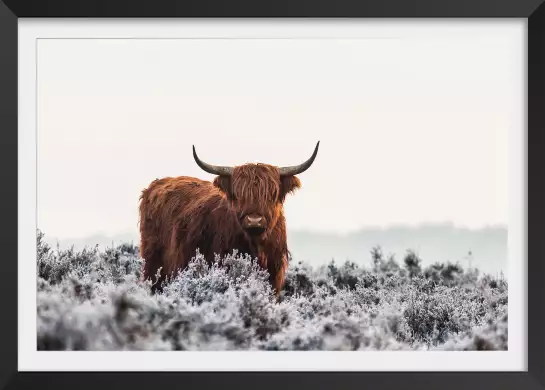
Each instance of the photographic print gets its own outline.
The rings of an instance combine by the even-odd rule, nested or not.
[[[36,42],[36,167],[37,182],[36,337],[38,350],[82,351],[508,351],[508,289],[513,264],[522,260],[510,257],[511,165],[513,139],[524,130],[523,25],[509,22],[478,23],[361,23],[358,37],[337,36],[328,30],[312,36],[207,37],[137,38],[42,38]]]

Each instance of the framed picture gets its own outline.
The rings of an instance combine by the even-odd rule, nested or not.
[[[428,2],[280,2],[266,3],[4,1],[0,4],[1,76],[4,184],[3,201],[5,262],[1,298],[4,310],[1,385],[7,388],[124,385],[142,388],[160,384],[200,386],[268,386],[357,387],[365,385],[393,388],[409,384],[424,388],[545,387],[542,251],[544,181],[545,7],[540,0],[439,4]]]

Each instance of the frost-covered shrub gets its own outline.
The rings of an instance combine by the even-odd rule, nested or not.
[[[410,250],[408,250],[406,255],[404,259],[404,265],[407,270],[409,274],[409,277],[412,278],[416,276],[417,275],[421,274],[422,270],[421,265],[421,260],[414,251]]]
[[[209,265],[198,251],[189,266],[166,283],[161,293],[151,294],[151,281],[141,281],[142,260],[136,245],[124,244],[101,251],[97,248],[54,250],[44,243],[42,233],[38,231],[37,244],[37,327],[38,348],[42,350],[365,350],[413,350],[417,349],[472,350],[507,349],[507,325],[508,285],[505,279],[480,274],[475,270],[465,271],[456,264],[435,264],[424,269],[415,253],[408,251],[401,268],[392,256],[385,260],[379,247],[372,249],[372,265],[369,269],[349,261],[339,266],[333,262],[316,269],[305,263],[291,262],[286,274],[285,288],[277,300],[268,281],[268,274],[247,254],[233,252]]]
[[[299,261],[297,265],[289,267],[286,273],[285,285],[282,293],[282,297],[286,297],[296,295],[302,295],[306,296],[310,295],[315,291],[316,283],[314,279],[315,278],[312,269],[309,265]],[[324,279],[322,279],[322,286],[328,282]]]

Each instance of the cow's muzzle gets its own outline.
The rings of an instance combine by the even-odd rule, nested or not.
[[[251,234],[261,234],[266,228],[266,221],[264,217],[260,215],[256,214],[248,214],[243,217],[242,222],[242,227],[246,230]]]

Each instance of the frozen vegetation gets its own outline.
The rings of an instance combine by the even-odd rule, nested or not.
[[[330,263],[317,269],[292,260],[288,271],[286,285],[280,299],[276,300],[267,281],[267,274],[259,269],[247,255],[235,253],[223,259],[226,267],[208,266],[199,254],[189,267],[166,285],[162,294],[151,295],[149,282],[140,282],[141,260],[136,246],[126,244],[104,250],[86,248],[80,251],[53,249],[45,242],[42,232],[37,233],[37,341],[39,350],[231,350],[235,349],[282,350],[507,350],[507,325],[508,285],[505,279],[481,274],[476,270],[465,270],[458,264],[434,264],[424,268],[415,252],[408,251],[400,263],[390,256],[384,256],[378,246],[371,252],[372,266],[365,268],[349,262],[342,264]]]

